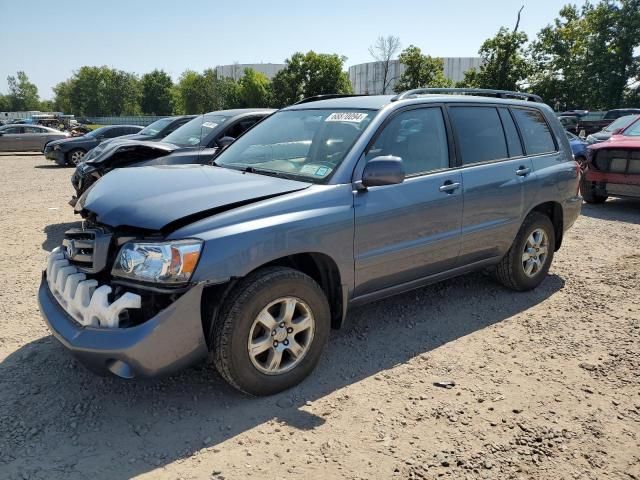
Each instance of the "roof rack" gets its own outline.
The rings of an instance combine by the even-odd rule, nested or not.
[[[484,96],[500,98],[511,98],[525,100],[540,103],[544,103],[543,99],[538,95],[522,92],[509,91],[505,90],[489,89],[457,88],[418,88],[401,93],[393,97],[391,101],[396,101],[413,97],[424,94],[452,94],[467,95]]]
[[[318,95],[305,98],[294,103],[293,105],[295,105],[313,102],[323,100],[337,98],[339,98],[365,96],[360,94],[321,94],[323,95]]]

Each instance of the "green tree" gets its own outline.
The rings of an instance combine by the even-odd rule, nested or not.
[[[303,98],[317,95],[334,93],[341,94],[348,94],[353,92],[347,74],[344,70],[345,57],[334,54],[320,54],[310,51],[304,54],[298,51],[285,61],[286,66],[276,74],[272,82],[273,105],[279,107],[294,103]]]
[[[180,77],[178,83],[178,87],[180,99],[180,103],[185,114],[200,114],[208,111],[207,104],[207,91],[206,79],[204,75],[192,70],[186,70]]]
[[[54,97],[53,102],[55,111],[61,111],[67,113],[73,112],[72,102],[71,98],[72,84],[72,79],[70,79],[60,82],[53,87]]]
[[[7,81],[9,89],[9,93],[8,95],[10,110],[15,111],[37,110],[39,108],[40,102],[36,85],[29,81],[28,77],[24,71],[18,71],[16,76],[8,76]]]
[[[172,94],[173,82],[170,76],[162,70],[157,69],[142,75],[140,82],[141,90],[141,100],[140,104],[142,112],[146,114],[165,115],[171,114],[173,110],[173,99]]]
[[[400,92],[423,87],[447,87],[452,85],[451,81],[444,76],[444,63],[442,59],[422,54],[421,49],[412,44],[400,53],[399,58],[400,63],[405,66],[405,68],[394,88],[395,91]]]
[[[55,104],[53,100],[41,100],[38,109],[43,112],[51,112],[56,111]]]
[[[0,111],[10,111],[11,109],[11,104],[9,99],[7,95],[0,94]]]
[[[571,5],[563,6],[553,24],[541,29],[531,47],[531,57],[534,68],[529,82],[533,91],[543,96],[547,102],[560,108],[573,108],[608,109],[622,106],[628,97],[631,80],[638,77],[640,65],[639,57],[633,53],[640,45],[640,0],[605,0],[596,4],[588,3],[579,9]]]
[[[510,90],[518,90],[531,72],[530,66],[527,59],[525,47],[528,41],[527,35],[523,32],[518,31],[522,7],[518,13],[515,27],[511,31],[505,27],[501,27],[495,36],[486,40],[482,45],[479,51],[482,62],[479,70],[472,70],[465,72],[465,78],[456,86],[479,88],[486,88]]]
[[[246,68],[243,75],[238,82],[239,86],[238,92],[240,103],[245,107],[249,107],[253,108],[270,106],[271,100],[271,88],[269,79],[265,75],[250,68]]]

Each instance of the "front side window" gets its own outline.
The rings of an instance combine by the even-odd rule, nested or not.
[[[97,138],[102,136],[106,136],[109,131],[112,128],[108,127],[100,127],[86,134],[86,136],[94,138]]]
[[[455,106],[450,108],[451,119],[460,150],[463,165],[508,158],[508,153],[504,130],[497,109],[493,107],[469,107]]]
[[[23,127],[8,127],[6,128],[1,130],[3,134],[18,134],[22,133],[23,129]]]
[[[278,112],[256,125],[225,150],[216,160],[216,165],[268,174],[278,174],[299,178],[318,183],[324,182],[339,165],[353,145],[375,116],[376,112],[363,110],[308,109],[310,110],[287,110]]]
[[[556,148],[551,131],[541,112],[535,109],[515,108],[512,111],[521,131],[527,155],[533,155],[547,153],[556,151]]]
[[[393,117],[376,138],[367,151],[366,156],[367,160],[380,156],[386,156],[390,155],[402,158],[406,176],[414,175],[449,167],[449,156],[446,132],[442,110],[437,108],[421,108],[404,111]]]

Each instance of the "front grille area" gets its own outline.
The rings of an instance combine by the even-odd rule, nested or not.
[[[640,174],[640,151],[629,149],[601,149],[596,152],[593,160],[593,164],[598,171],[622,174]]]
[[[65,251],[65,255],[71,264],[77,267],[79,271],[87,273],[97,273],[103,270],[106,266],[112,234],[101,228],[82,228],[68,230],[63,241],[63,247]]]

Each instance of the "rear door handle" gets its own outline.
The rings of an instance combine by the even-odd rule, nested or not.
[[[443,185],[439,187],[439,191],[451,194],[452,193],[461,186],[461,184],[456,182],[456,183],[450,181],[446,181]]]
[[[527,167],[520,166],[516,173],[519,176],[524,176],[528,175],[531,171],[531,168]]]

